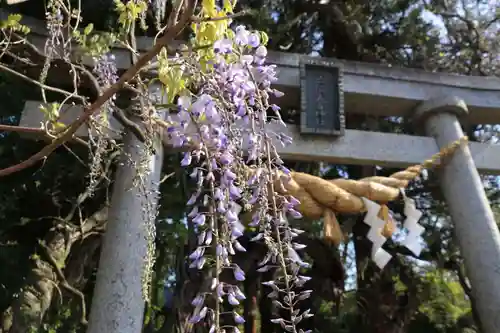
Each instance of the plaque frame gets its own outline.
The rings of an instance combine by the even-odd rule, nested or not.
[[[300,130],[301,134],[310,134],[334,136],[343,136],[345,132],[344,94],[343,79],[343,64],[338,61],[330,59],[318,58],[306,56],[301,56],[299,61],[300,79],[301,115],[301,121]],[[326,110],[327,113],[333,113],[333,123],[328,125],[331,128],[318,128],[317,123],[313,126],[307,122],[311,112],[318,112],[310,106],[318,101],[308,101],[308,99],[315,99],[316,96],[309,96],[307,91],[309,82],[307,72],[310,67],[316,69],[322,69],[332,77],[336,80],[335,84],[337,88],[337,100],[335,100],[335,94],[331,94],[334,100],[327,101],[327,104],[336,104],[337,110]]]

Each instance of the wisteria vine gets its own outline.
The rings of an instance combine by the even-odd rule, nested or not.
[[[245,271],[231,260],[237,252],[247,252],[238,239],[245,233],[245,223],[240,220],[240,211],[250,211],[252,216],[247,225],[258,232],[250,241],[265,243],[267,250],[266,256],[259,262],[258,272],[276,270],[280,275],[273,280],[264,282],[272,291],[267,295],[276,306],[290,313],[286,318],[276,318],[271,321],[289,332],[305,332],[296,326],[303,319],[313,315],[308,310],[301,312],[296,303],[309,297],[311,290],[296,291],[310,279],[301,274],[301,270],[308,267],[297,252],[306,246],[293,241],[302,231],[289,225],[288,218],[302,218],[301,214],[295,208],[300,202],[290,195],[282,195],[285,182],[289,181],[290,173],[277,153],[276,144],[287,146],[292,140],[289,136],[269,130],[270,123],[286,126],[280,115],[280,107],[270,102],[270,97],[282,97],[283,93],[271,87],[277,79],[276,66],[267,64],[267,34],[250,30],[240,25],[233,30],[229,28],[235,1],[223,0],[221,6],[216,6],[215,0],[202,0],[200,14],[191,22],[194,35],[188,53],[169,55],[164,47],[157,57],[157,74],[170,106],[176,99],[175,107],[167,108],[167,114],[160,116],[159,107],[151,113],[141,109],[140,117],[148,129],[155,124],[164,129],[173,145],[185,150],[180,166],[192,169],[191,179],[198,185],[186,204],[190,211],[187,216],[195,226],[198,241],[196,249],[189,255],[190,267],[206,271],[210,274],[211,284],[195,296],[191,303],[194,309],[188,321],[192,324],[208,321],[210,333],[226,332],[229,328],[238,333],[238,327],[225,325],[220,318],[228,313],[221,306],[224,300],[235,307],[246,298],[237,283],[246,280]],[[120,81],[114,57],[109,52],[113,41],[135,39],[134,28],[137,19],[145,28],[145,19],[148,6],[164,7],[164,2],[138,0],[116,1],[116,10],[119,15],[120,33],[112,38],[110,34],[92,35],[92,26],[87,26],[82,33],[74,29],[72,36],[67,38],[61,30],[68,27],[62,22],[74,15],[60,0],[51,0],[47,26],[49,35],[46,48],[52,50],[56,45],[63,44],[62,55],[47,51],[46,73],[53,57],[59,56],[70,64],[69,50],[72,42],[76,42],[85,50],[91,50],[90,40],[108,43],[94,48],[97,52],[89,52],[95,61],[93,72],[84,72],[95,79],[101,96]],[[105,146],[111,141],[105,129],[109,125],[107,117],[116,106],[114,102],[116,88],[111,96],[89,119],[93,131],[97,133],[97,140],[89,140],[93,150],[89,189],[95,188]],[[137,82],[129,86],[142,101],[141,108],[155,109],[153,99],[145,93],[146,80],[142,80],[136,73]],[[226,270],[231,270],[236,283],[232,284],[221,280],[221,273]],[[243,323],[245,319],[235,309],[231,313],[236,325]],[[133,161],[138,174],[150,172],[140,170],[140,161]],[[147,131],[147,142],[152,141],[153,132]],[[12,18],[12,28],[20,23]],[[154,154],[151,149],[145,154]]]
[[[264,35],[249,31],[243,26],[237,26],[233,35],[216,41],[213,46],[212,70],[199,75],[200,70],[197,59],[188,63],[183,59],[176,59],[186,67],[183,75],[197,77],[196,86],[200,89],[196,95],[186,91],[178,98],[178,109],[168,115],[167,122],[172,124],[168,129],[169,136],[176,147],[191,147],[180,162],[183,167],[193,166],[191,177],[197,184],[197,188],[186,204],[192,209],[188,215],[198,230],[198,246],[189,256],[191,268],[203,269],[208,265],[215,267],[210,288],[199,293],[191,303],[195,308],[189,322],[195,324],[208,317],[211,323],[210,332],[220,332],[228,327],[221,326],[219,319],[221,313],[220,305],[225,297],[230,305],[238,305],[245,297],[239,287],[220,280],[221,270],[232,269],[235,281],[243,281],[246,273],[236,264],[231,262],[231,256],[247,250],[237,241],[246,229],[238,217],[242,207],[253,212],[249,226],[257,229],[258,233],[251,241],[262,241],[267,245],[268,253],[260,263],[259,273],[276,268],[282,273],[277,280],[263,283],[274,290],[267,296],[277,305],[290,312],[290,319],[277,318],[272,321],[281,325],[286,331],[297,332],[296,325],[302,318],[312,316],[309,312],[299,313],[296,302],[309,296],[310,290],[295,294],[293,288],[303,286],[308,278],[299,274],[300,268],[309,266],[300,258],[296,250],[306,247],[292,241],[301,231],[289,226],[287,217],[300,218],[300,213],[293,208],[299,203],[295,198],[276,195],[275,187],[288,180],[278,178],[277,170],[281,170],[285,175],[289,173],[277,153],[274,142],[284,145],[291,144],[291,138],[268,130],[267,124],[271,122],[284,124],[281,119],[278,105],[268,103],[270,95],[281,97],[282,93],[272,88],[272,83],[277,80],[275,66],[265,64],[267,50],[261,40]],[[234,321],[238,324],[245,320],[234,311]],[[208,308],[209,297],[213,298],[216,307]]]

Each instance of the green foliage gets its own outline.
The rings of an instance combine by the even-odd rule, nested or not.
[[[82,34],[77,30],[73,30],[73,36],[82,48],[82,53],[90,56],[97,57],[106,53],[110,51],[111,46],[117,41],[117,37],[115,33],[101,32],[97,32],[92,35],[93,29],[93,24],[89,24],[84,30]]]
[[[6,20],[0,22],[0,29],[3,30],[9,30],[13,32],[19,32],[23,34],[28,34],[30,31],[29,27],[26,26],[20,23],[21,19],[22,19],[22,15],[18,14],[10,14]]]
[[[56,131],[64,129],[66,126],[65,124],[59,121],[60,117],[60,111],[61,105],[58,103],[51,103],[47,105],[40,105],[40,109],[43,114],[44,112],[44,117],[46,121],[52,125]]]
[[[438,331],[445,332],[447,328],[455,326],[459,318],[471,311],[470,304],[460,284],[450,276],[448,272],[440,270],[434,270],[426,273],[424,279],[430,285],[430,295],[428,300],[419,307],[419,312],[425,315]]]
[[[121,28],[128,32],[134,22],[142,18],[147,10],[148,6],[148,2],[143,0],[135,1],[130,0],[125,3],[119,0],[115,0],[114,3],[116,7],[115,10],[119,13],[118,22]],[[148,28],[143,24],[143,30]]]

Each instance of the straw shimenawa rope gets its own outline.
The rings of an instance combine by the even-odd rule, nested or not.
[[[381,209],[378,216],[386,222],[381,233],[387,238],[391,237],[395,229],[395,224],[390,215],[386,204],[399,198],[401,194],[400,189],[406,188],[410,182],[418,177],[424,169],[430,169],[443,164],[445,158],[449,157],[463,144],[468,142],[468,137],[462,137],[419,165],[412,166],[403,171],[396,172],[388,177],[373,176],[358,180],[342,179],[325,180],[319,177],[304,173],[292,171],[289,176],[279,172],[274,183],[276,191],[282,195],[290,195],[301,201],[296,209],[305,217],[311,219],[318,219],[323,218],[324,224],[324,239],[338,246],[344,239],[344,235],[338,222],[335,213],[361,213],[366,212],[362,197],[381,204]],[[251,169],[250,174],[256,171]]]

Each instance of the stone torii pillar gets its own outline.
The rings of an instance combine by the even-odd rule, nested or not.
[[[485,333],[500,333],[500,234],[480,178],[468,146],[465,146],[455,152],[445,164],[440,175],[441,187],[449,208],[451,217],[454,224],[456,238],[464,260],[466,271],[472,287],[472,293],[479,315],[482,328]],[[421,104],[416,110],[414,118],[416,126],[420,129],[424,129],[427,135],[434,137],[439,149],[459,139],[464,136],[459,119],[468,116],[468,110],[464,101],[455,97],[445,97],[430,100]]]
[[[87,333],[138,333],[142,331],[145,302],[143,296],[143,284],[151,282],[142,280],[145,267],[145,259],[148,252],[148,223],[155,223],[156,214],[158,206],[158,198],[163,160],[163,147],[160,136],[155,136],[154,141],[155,155],[145,152],[146,146],[129,130],[124,137],[124,147],[119,166],[115,178],[109,211],[106,231],[104,235],[96,281],[92,302]],[[142,186],[135,186],[134,181],[137,174],[137,167],[140,162],[148,163],[149,171],[144,177]],[[158,86],[152,85],[149,94],[159,102],[163,102]]]

